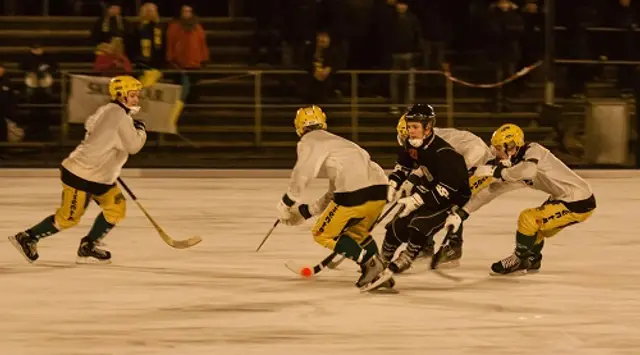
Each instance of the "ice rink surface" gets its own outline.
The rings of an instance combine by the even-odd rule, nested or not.
[[[509,255],[513,250],[516,219],[521,209],[541,204],[547,196],[525,189],[505,195],[471,216],[466,224],[464,257],[460,268],[445,271],[456,280],[427,271],[425,265],[419,265],[408,274],[396,277],[398,294],[362,294],[352,285],[359,275],[354,264],[346,260],[338,270],[326,270],[312,280],[301,279],[283,266],[288,259],[303,264],[315,264],[329,253],[311,240],[310,222],[298,227],[279,226],[258,254],[254,250],[276,218],[275,205],[286,189],[287,179],[128,179],[128,183],[147,209],[176,240],[199,234],[205,241],[189,250],[176,250],[165,245],[132,201],[128,206],[128,217],[104,240],[113,254],[113,265],[94,266],[74,264],[79,239],[85,235],[99,209],[92,204],[80,226],[39,242],[39,262],[30,266],[5,238],[34,224],[52,212],[59,202],[60,188],[57,178],[0,178],[0,355],[29,354],[169,354],[173,355],[288,354],[475,354],[640,354],[640,178],[590,179],[599,205],[593,217],[583,224],[570,227],[546,243],[541,273],[517,277],[488,276],[489,264]],[[321,196],[327,182],[314,183],[308,197]],[[380,243],[385,231],[381,225],[373,233]]]

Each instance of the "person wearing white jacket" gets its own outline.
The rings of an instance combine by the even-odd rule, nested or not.
[[[277,206],[280,222],[287,225],[296,225],[315,215],[319,216],[312,230],[315,241],[321,245],[356,262],[362,269],[362,276],[355,285],[361,287],[371,282],[374,276],[384,269],[378,254],[378,246],[369,233],[386,204],[387,187],[388,181],[383,169],[370,158],[369,154],[355,143],[326,131],[326,116],[319,106],[303,107],[297,111],[294,123],[297,134],[301,137],[297,149],[298,158],[292,173],[288,189]],[[299,203],[303,192],[312,180],[319,175],[326,175],[329,180],[329,191],[318,200],[310,204]],[[382,287],[393,287],[392,279]]]
[[[41,239],[77,225],[92,199],[103,209],[97,217],[90,231],[81,241],[77,253],[77,263],[110,263],[112,253],[98,247],[100,240],[105,237],[113,227],[125,217],[126,209],[126,201],[116,182],[129,156],[140,151],[146,142],[146,128],[143,122],[132,118],[139,110],[139,97],[142,86],[138,80],[129,76],[118,76],[110,80],[109,91],[112,101],[100,107],[85,123],[86,134],[83,140],[63,162],[61,167],[62,199],[61,204],[54,214],[47,217],[38,224],[9,238],[11,242],[31,264],[38,259],[37,243]]]

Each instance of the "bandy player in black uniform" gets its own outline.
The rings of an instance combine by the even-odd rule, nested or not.
[[[423,173],[423,178],[415,187],[411,195],[397,201],[401,209],[398,217],[386,226],[386,233],[382,250],[382,260],[389,265],[366,289],[372,289],[391,278],[393,274],[408,270],[420,251],[434,235],[444,227],[453,207],[462,207],[470,198],[469,176],[463,156],[456,152],[446,141],[434,134],[433,130],[436,114],[430,105],[419,104],[412,107],[405,116],[409,137],[405,141],[393,172],[390,176],[390,189],[395,189],[404,182],[413,169],[419,168]],[[403,243],[407,243],[407,248],[395,260],[391,261],[397,249]]]

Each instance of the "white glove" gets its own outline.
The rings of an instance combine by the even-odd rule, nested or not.
[[[392,180],[390,180],[388,184],[387,199],[388,202],[395,201],[398,191],[398,185],[396,181]]]
[[[415,186],[415,184],[408,179],[403,182],[398,191],[398,197],[401,198],[405,197],[410,196],[412,191]]]
[[[481,177],[493,176],[496,168],[496,166],[490,165],[482,165],[477,167],[474,173],[474,175]]]
[[[290,207],[286,205],[283,201],[280,201],[277,206],[277,209],[279,216],[280,223],[290,226],[298,225],[304,221],[304,219],[298,211],[298,208],[294,206]]]
[[[408,197],[402,198],[397,201],[399,206],[401,206],[401,210],[398,216],[400,218],[406,217],[417,209],[424,204],[422,197],[417,193]]]
[[[453,212],[452,213],[451,212],[447,218],[446,217],[444,228],[445,226],[445,230],[448,230],[451,226],[451,230],[453,233],[457,232],[460,227],[462,223],[462,219],[457,213]]]

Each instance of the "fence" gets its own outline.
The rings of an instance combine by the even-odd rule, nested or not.
[[[292,132],[290,117],[302,104],[285,96],[273,101],[272,95],[283,86],[277,82],[301,82],[308,73],[304,71],[294,70],[202,70],[193,72],[163,71],[165,79],[180,81],[180,77],[191,77],[191,91],[208,92],[207,100],[199,100],[195,103],[187,103],[179,125],[181,131],[188,132],[230,133],[248,127],[253,133],[253,146],[259,147],[264,145],[264,132],[279,133]],[[444,72],[416,70],[399,71],[383,70],[338,71],[334,79],[338,87],[347,88],[348,93],[343,100],[321,106],[330,113],[339,111],[339,116],[349,115],[348,126],[341,122],[331,125],[341,133],[348,133],[353,141],[360,141],[362,133],[375,133],[375,128],[362,124],[362,110],[375,110],[382,111],[386,108],[397,106],[405,107],[415,101],[417,80],[421,77],[446,77]],[[56,142],[28,142],[4,143],[3,146],[35,146],[58,145],[66,146],[76,144],[79,137],[70,135],[72,126],[69,122],[67,113],[70,84],[70,76],[76,74],[86,75],[91,73],[79,71],[66,71],[61,73],[59,102],[47,104],[21,104],[20,108],[27,109],[39,107],[60,111],[59,129]],[[407,80],[407,101],[403,103],[363,100],[360,94],[362,87],[361,79],[388,77],[395,75],[405,75]],[[234,112],[242,112],[245,116],[250,109],[253,120],[248,126],[246,121],[239,125],[230,126],[212,119],[199,120],[190,118],[195,115],[203,116],[202,112],[207,110],[226,111],[232,119]],[[437,94],[440,99],[436,105],[442,116],[446,116],[447,125],[453,126],[453,81],[446,80],[445,90]],[[273,119],[265,123],[265,110],[273,117],[273,110],[287,110],[285,117],[286,124],[274,125]],[[163,134],[159,134],[153,143],[159,146],[170,146],[174,144]],[[224,98],[230,90],[242,91],[237,96]],[[250,98],[252,102],[237,102],[238,96]],[[295,88],[292,92],[294,96],[300,91]],[[395,122],[388,127],[395,129]]]
[[[194,72],[164,71],[166,79],[178,81],[185,76],[197,76],[199,91],[210,91],[207,99],[187,104],[179,123],[180,133],[208,136],[198,143],[184,135],[170,136],[164,134],[150,135],[149,144],[164,147],[185,145],[190,146],[232,146],[259,147],[295,144],[291,124],[293,112],[302,105],[298,102],[288,100],[287,96],[296,96],[299,92],[293,83],[300,83],[309,73],[297,70],[203,70]],[[329,113],[332,131],[346,135],[356,142],[367,142],[371,146],[384,146],[395,143],[388,139],[387,133],[394,133],[398,114],[390,115],[386,110],[395,106],[403,108],[415,101],[416,97],[431,97],[427,102],[434,103],[440,117],[446,117],[446,127],[456,127],[454,111],[455,93],[454,86],[459,85],[484,89],[494,89],[527,74],[542,64],[537,63],[521,70],[513,76],[498,83],[484,84],[475,84],[453,77],[447,68],[443,71],[405,70],[362,70],[338,71],[335,76],[336,86],[349,93],[342,100],[321,106]],[[23,108],[48,107],[61,113],[55,142],[30,142],[2,143],[1,146],[44,146],[51,145],[70,146],[76,144],[82,136],[83,128],[77,124],[77,134],[73,135],[67,112],[70,75],[90,73],[78,71],[66,71],[61,74],[59,104],[22,105]],[[393,76],[406,76],[406,102],[368,99],[360,95],[367,81],[379,83]],[[283,87],[293,89],[274,101],[274,92],[280,93]],[[371,141],[373,135],[384,133],[385,141]],[[423,86],[422,84],[439,80],[443,85]],[[237,101],[238,96],[249,98],[250,102]],[[491,113],[474,115],[487,119]],[[245,140],[246,132],[252,132],[252,137]],[[244,118],[237,118],[230,124],[229,119],[239,116]],[[238,89],[241,94],[228,93]],[[239,142],[229,142],[235,136]],[[534,117],[536,113],[529,113],[527,117]],[[437,88],[436,92],[428,90]]]

